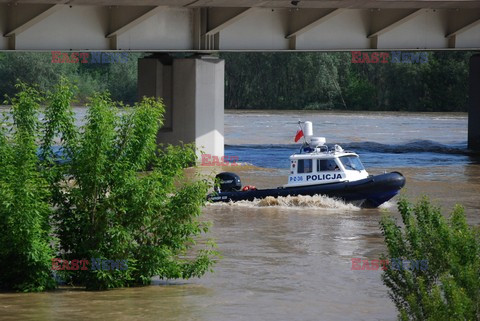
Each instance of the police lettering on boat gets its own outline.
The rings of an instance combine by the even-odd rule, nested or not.
[[[300,195],[324,195],[343,200],[364,207],[377,207],[395,196],[405,184],[405,177],[399,171],[372,176],[368,174],[358,156],[355,152],[344,150],[340,145],[327,146],[325,137],[313,137],[312,122],[306,122],[299,122],[300,129],[295,136],[295,143],[303,138],[303,143],[299,152],[290,156],[290,173],[286,184],[278,188],[257,189],[253,186],[247,185],[242,188],[240,177],[234,173],[226,172],[217,175],[217,187],[215,192],[209,195],[207,199],[214,202],[223,202],[260,199],[267,197],[295,196]]]

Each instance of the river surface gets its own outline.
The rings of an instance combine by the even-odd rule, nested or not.
[[[223,257],[216,266],[214,272],[202,278],[185,281],[153,281],[153,286],[98,292],[86,292],[81,289],[63,288],[49,293],[17,294],[0,294],[0,320],[61,320],[74,318],[93,320],[249,320],[396,320],[396,311],[380,278],[381,271],[351,271],[351,258],[377,259],[385,250],[378,223],[385,210],[398,217],[394,201],[387,202],[381,209],[361,209],[321,196],[285,198],[274,201],[241,202],[234,204],[214,204],[204,207],[204,217],[214,223],[210,236],[215,238]],[[227,155],[238,156],[242,166],[223,168],[240,174],[244,184],[268,187],[285,184],[288,173],[288,156],[299,148],[293,141],[299,119],[313,121],[315,136],[325,136],[328,144],[338,143],[345,148],[357,151],[370,174],[377,174],[394,170],[402,172],[408,179],[403,193],[415,199],[426,194],[447,212],[458,202],[465,206],[468,220],[471,224],[480,224],[480,160],[467,154],[467,114],[301,112],[227,112],[225,116],[225,151]],[[223,170],[204,167],[203,172]],[[85,113],[79,108],[78,115]]]

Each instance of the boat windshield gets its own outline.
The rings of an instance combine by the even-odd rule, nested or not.
[[[358,156],[343,156],[339,158],[347,171],[348,170],[357,170],[359,171],[364,170],[364,167],[360,160]]]

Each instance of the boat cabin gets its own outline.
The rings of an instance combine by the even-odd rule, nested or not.
[[[334,183],[360,180],[368,177],[368,174],[356,153],[348,151],[344,151],[339,145],[335,145],[331,150],[327,145],[324,145],[325,138],[311,138],[311,144],[304,143],[299,153],[294,154],[290,156],[290,174],[288,179],[288,183],[283,187],[291,187]],[[312,143],[317,143],[312,147]]]

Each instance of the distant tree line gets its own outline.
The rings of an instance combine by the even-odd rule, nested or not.
[[[329,53],[221,53],[220,57],[226,60],[225,95],[225,107],[232,109],[268,109],[353,110],[430,111],[466,111],[467,105],[468,71],[468,61],[473,52],[443,52],[428,52],[428,61],[424,63],[352,63],[352,56],[351,52]],[[127,63],[52,63],[51,53],[0,53],[0,96],[13,95],[15,91],[14,85],[17,80],[38,84],[42,90],[48,90],[63,76],[78,86],[77,101],[82,103],[96,91],[108,90],[114,100],[132,103],[137,100],[137,60],[146,54],[136,53],[129,53]]]
[[[236,109],[301,109],[324,110],[335,109],[366,110],[419,111],[467,111],[468,65],[471,52],[443,52],[428,52],[428,61],[423,63],[352,63],[351,52],[332,53],[224,53],[220,56],[226,60],[226,107]]]
[[[76,94],[77,103],[85,103],[88,97],[92,97],[95,92],[109,91],[113,100],[131,104],[137,101],[137,60],[145,54],[139,53],[129,53],[127,62],[103,63],[52,63],[52,53],[30,53],[26,52],[18,53],[5,53],[0,53],[0,94],[2,99],[5,95],[12,97],[17,91],[15,85],[18,80],[28,84],[36,84],[41,91],[51,91],[63,76],[78,87]]]

